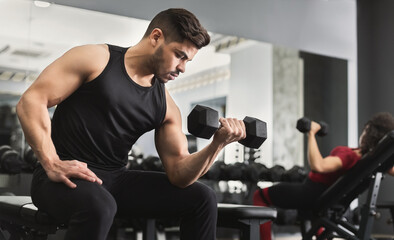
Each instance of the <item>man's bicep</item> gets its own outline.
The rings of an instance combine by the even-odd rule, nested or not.
[[[163,124],[160,128],[156,130],[155,134],[155,138],[156,148],[159,155],[166,169],[173,167],[178,161],[185,157],[189,155],[187,139],[180,126],[175,122],[168,122]]]
[[[27,92],[40,98],[47,103],[48,108],[58,104],[66,98],[81,85],[81,80],[76,75],[69,73],[65,73],[58,64],[54,64],[49,66],[43,71],[39,77]]]

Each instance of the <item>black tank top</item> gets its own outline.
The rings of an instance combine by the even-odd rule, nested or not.
[[[102,169],[116,169],[126,165],[128,157],[128,153],[132,146],[142,134],[159,127],[164,119],[166,108],[165,86],[155,77],[151,87],[143,87],[134,82],[125,71],[124,56],[127,49],[116,46],[108,45],[110,54],[109,62],[101,74],[94,80],[84,84],[71,95],[57,106],[52,119],[52,137],[57,153],[61,159],[66,160],[74,159],[86,162],[90,166]]]

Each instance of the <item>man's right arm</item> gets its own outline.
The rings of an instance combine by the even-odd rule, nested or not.
[[[37,157],[48,176],[52,181],[61,182],[72,188],[77,187],[69,178],[73,177],[101,183],[95,174],[88,169],[86,164],[75,160],[71,161],[64,161],[60,160],[51,138],[51,123],[47,108],[57,105],[70,95],[82,84],[86,81],[92,80],[97,75],[96,70],[105,62],[105,58],[94,65],[90,59],[101,59],[96,56],[92,56],[100,53],[102,46],[95,45],[88,45],[74,48],[70,50],[61,57],[48,66],[22,96],[16,107],[17,113],[19,119],[27,141],[32,148]]]

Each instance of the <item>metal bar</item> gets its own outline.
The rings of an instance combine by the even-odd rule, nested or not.
[[[379,190],[382,177],[382,173],[378,172],[375,176],[374,181],[372,181],[369,188],[367,197],[367,201],[364,205],[361,211],[362,211],[362,216],[359,230],[358,234],[357,234],[360,239],[361,240],[366,240],[370,239],[374,219],[377,213],[376,210],[376,202],[378,195]]]

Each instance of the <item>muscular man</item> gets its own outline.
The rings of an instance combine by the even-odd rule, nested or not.
[[[211,143],[200,151],[193,154],[188,153],[187,140],[182,131],[180,111],[163,85],[185,71],[186,63],[194,58],[198,50],[209,43],[210,37],[193,14],[183,9],[168,9],[155,16],[138,45],[128,48],[109,45],[90,45],[75,47],[49,65],[23,95],[17,106],[17,112],[27,140],[38,158],[41,165],[34,170],[31,193],[34,204],[57,220],[68,225],[66,239],[105,239],[115,215],[123,217],[177,217],[181,219],[181,239],[215,239],[217,214],[215,192],[195,181],[208,171],[218,153],[229,143],[245,138],[245,127],[242,120],[232,119],[220,119],[221,127],[215,134]],[[125,170],[128,152],[139,136],[155,128],[155,142],[157,150],[165,168],[166,174]],[[56,105],[56,109],[51,122],[46,108]]]

